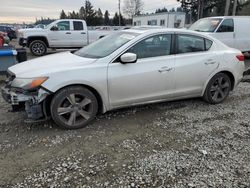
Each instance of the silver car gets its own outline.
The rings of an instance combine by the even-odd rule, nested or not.
[[[25,62],[9,68],[7,83],[2,92],[4,99],[15,107],[25,104],[25,108],[29,119],[35,121],[46,120],[51,116],[55,123],[63,128],[72,129],[82,128],[90,123],[98,113],[104,113],[111,110],[130,106],[195,97],[201,97],[207,102],[213,104],[220,103],[226,99],[231,91],[238,85],[243,76],[244,68],[244,57],[240,51],[228,47],[212,37],[192,31],[175,29],[142,29],[139,28],[116,32],[99,40],[92,44],[75,52],[66,52],[50,55]]]

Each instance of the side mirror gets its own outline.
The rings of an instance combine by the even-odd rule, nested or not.
[[[133,53],[126,53],[124,54],[120,57],[121,63],[125,63],[123,64],[130,63],[136,63],[137,61],[137,55]]]
[[[56,26],[52,26],[54,27],[51,27],[51,31],[58,31],[60,29]]]

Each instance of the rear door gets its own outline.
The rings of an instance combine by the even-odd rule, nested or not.
[[[82,21],[73,21],[72,39],[72,45],[73,43],[74,47],[82,47],[87,44],[87,28],[85,28],[85,26]]]
[[[204,85],[209,77],[219,65],[219,58],[217,52],[209,50],[212,46],[213,42],[207,39],[198,36],[186,34],[177,34],[176,37],[176,47],[175,74],[175,82],[176,88],[174,97],[190,97],[199,96],[202,92]]]
[[[230,18],[231,19],[224,19],[218,27],[214,34],[211,34],[214,36],[219,40],[223,42],[225,44],[230,47],[235,48],[235,33],[234,20]]]

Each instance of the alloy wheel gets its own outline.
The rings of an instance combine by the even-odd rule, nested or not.
[[[221,76],[214,80],[214,81],[211,86],[210,91],[211,96],[213,100],[213,101],[218,102],[222,101],[227,97],[230,90],[230,85],[229,81],[225,78]]]
[[[63,100],[61,102],[57,110],[57,113],[61,120],[62,121],[69,126],[74,126],[80,123],[82,123],[89,120],[91,118],[92,108],[92,100],[80,94],[71,94],[68,96]]]
[[[37,42],[33,44],[31,49],[34,54],[39,55],[39,56],[44,54],[46,50],[43,44],[39,42]]]

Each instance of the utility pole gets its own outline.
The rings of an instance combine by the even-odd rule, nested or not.
[[[231,1],[230,0],[226,0],[226,3],[224,16],[228,16],[229,14],[229,10]]]
[[[231,15],[235,16],[236,14],[237,8],[238,0],[234,0],[233,10],[233,14]]]
[[[197,19],[198,21],[200,18],[201,6],[201,2],[202,1],[198,0],[198,6]]]
[[[118,0],[118,4],[119,14],[119,26],[121,26],[121,0]]]

